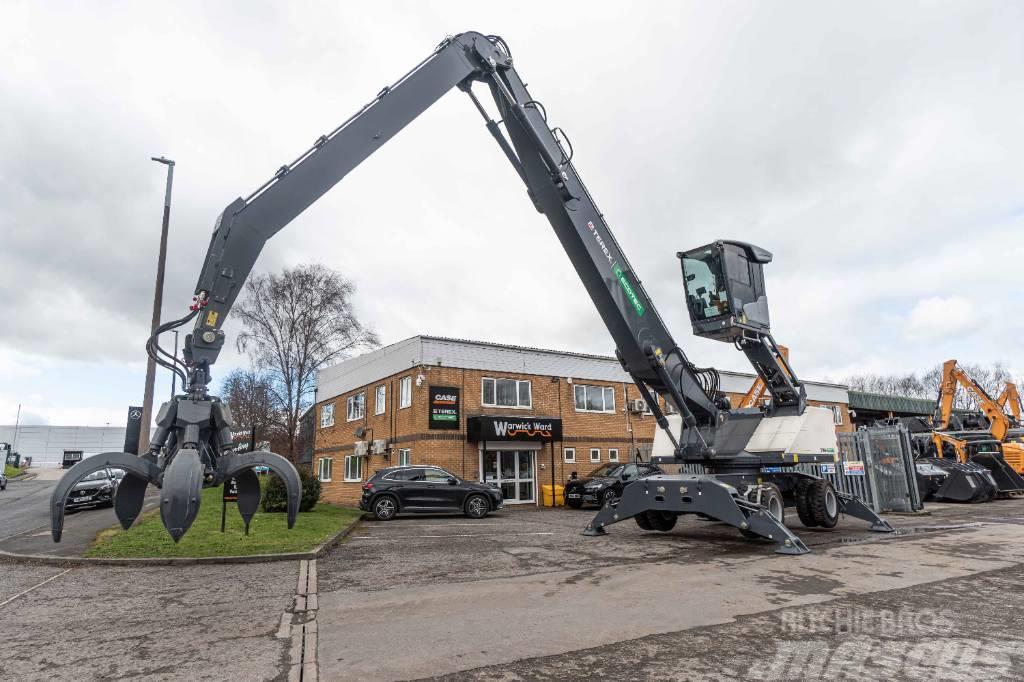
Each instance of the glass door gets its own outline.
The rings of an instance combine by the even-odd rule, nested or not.
[[[534,451],[499,450],[483,452],[481,473],[485,482],[496,484],[502,492],[504,500],[509,503],[529,503],[535,501],[534,480]]]

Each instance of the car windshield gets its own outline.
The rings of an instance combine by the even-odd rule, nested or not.
[[[617,477],[621,472],[623,465],[621,464],[608,463],[599,467],[596,469],[590,472],[589,477]]]
[[[90,481],[107,480],[110,478],[110,474],[105,470],[101,470],[88,475],[81,481]]]

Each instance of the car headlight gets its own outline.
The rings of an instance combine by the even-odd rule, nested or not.
[[[590,491],[595,491],[599,490],[605,486],[605,483],[596,482],[594,483],[590,483],[585,486],[585,490]]]

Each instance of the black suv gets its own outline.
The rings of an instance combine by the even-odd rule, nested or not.
[[[471,518],[478,519],[504,506],[502,492],[494,486],[462,480],[444,469],[428,466],[412,466],[408,467],[392,467],[379,470],[365,483],[359,505],[360,509],[373,513],[378,520],[386,521],[394,518],[396,514],[405,512],[420,513],[460,512]]]
[[[572,508],[580,508],[585,504],[595,504],[599,505],[614,504],[621,497],[624,486],[631,481],[655,474],[664,474],[662,470],[654,464],[646,463],[607,463],[592,471],[586,477],[570,479],[565,488],[565,501]]]

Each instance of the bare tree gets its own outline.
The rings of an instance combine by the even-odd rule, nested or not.
[[[238,368],[231,371],[223,380],[220,395],[230,406],[237,430],[248,430],[255,427],[258,439],[269,439],[284,428],[284,420],[278,405],[270,378],[264,373],[251,369],[247,370]]]
[[[245,298],[236,310],[244,329],[237,341],[239,350],[248,352],[255,365],[268,375],[277,407],[282,411],[283,430],[288,444],[287,457],[295,458],[300,415],[311,402],[318,370],[358,351],[379,346],[377,336],[357,319],[351,302],[356,287],[339,273],[318,264],[309,264],[285,269],[279,274],[266,274],[251,277],[245,285]]]
[[[942,378],[942,365],[938,365],[920,376],[913,373],[903,375],[867,374],[848,377],[844,382],[853,390],[877,393],[888,395],[913,397],[936,400],[939,394]],[[995,362],[989,367],[972,363],[958,363],[960,368],[971,377],[991,396],[997,395],[1012,376],[1003,363]],[[980,404],[975,395],[959,387],[954,398],[954,410],[973,411],[980,409]]]

